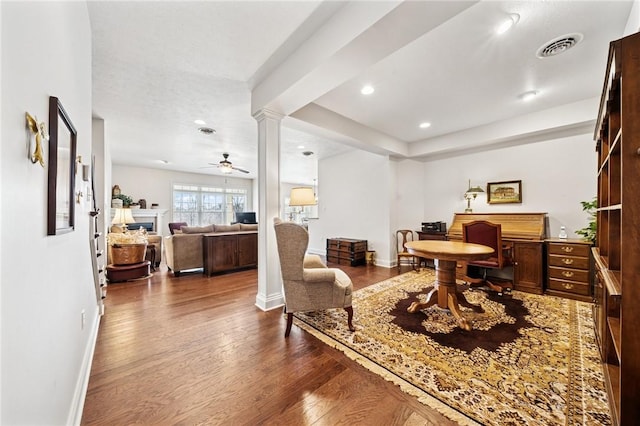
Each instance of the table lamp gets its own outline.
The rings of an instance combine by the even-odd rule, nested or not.
[[[312,187],[295,187],[291,189],[289,206],[305,206],[316,205],[315,195]]]
[[[290,207],[299,206],[299,207],[316,205],[317,204],[314,191],[312,187],[295,187],[291,189],[289,205]],[[292,216],[290,219],[292,220]]]
[[[467,208],[465,209],[465,213],[471,213],[472,211],[470,204],[471,200],[476,198],[478,193],[483,193],[484,191],[483,189],[478,186],[471,187],[470,178],[469,181],[469,185],[468,190],[464,193],[464,197],[467,201]]]
[[[132,223],[136,223],[129,208],[116,208],[114,216],[112,220],[112,225],[118,225],[122,226],[125,231],[127,230],[127,224]]]

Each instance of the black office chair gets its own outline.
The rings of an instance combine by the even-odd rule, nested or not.
[[[495,284],[487,279],[487,269],[501,269],[512,264],[512,256],[511,249],[503,246],[501,234],[501,225],[485,221],[475,221],[463,224],[463,241],[488,246],[494,249],[494,254],[489,259],[468,262],[467,265],[482,268],[482,278],[472,278],[465,275],[465,281],[467,281],[471,287],[486,286],[502,295],[505,290],[510,291],[513,286],[512,282],[501,283],[501,285]]]

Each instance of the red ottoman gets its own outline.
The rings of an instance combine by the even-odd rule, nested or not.
[[[106,275],[109,281],[114,282],[125,281],[144,277],[150,275],[150,261],[146,260],[144,262],[126,265],[108,265],[106,269]]]

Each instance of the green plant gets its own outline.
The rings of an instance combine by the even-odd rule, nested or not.
[[[127,207],[128,206],[133,202],[132,198],[126,195],[122,194],[118,194],[118,195],[113,196],[113,198],[117,198],[122,200],[123,202],[123,207]]]
[[[587,227],[581,228],[583,229],[575,230],[576,234],[580,235],[586,240],[590,241],[595,244],[596,240],[596,236],[597,226],[596,218],[597,198],[595,197],[590,201],[581,201],[582,209],[589,214],[589,221]]]

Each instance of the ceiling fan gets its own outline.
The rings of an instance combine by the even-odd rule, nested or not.
[[[221,172],[225,174],[231,174],[234,170],[239,172],[246,173],[250,172],[241,168],[234,167],[232,163],[228,160],[229,154],[227,153],[223,153],[223,160],[218,163],[207,163],[213,166],[218,167],[221,171]]]

